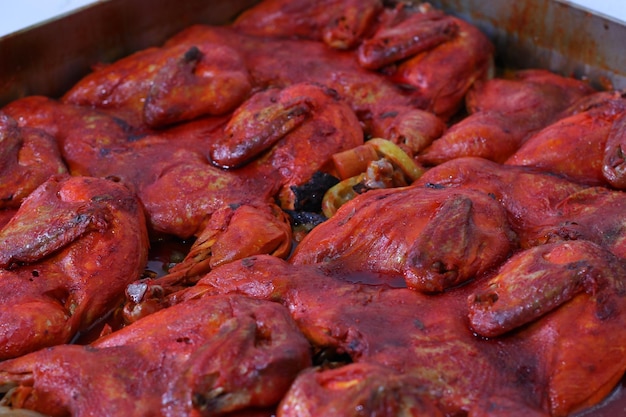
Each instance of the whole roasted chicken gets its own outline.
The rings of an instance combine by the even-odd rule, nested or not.
[[[313,84],[297,84],[283,89],[271,89],[255,94],[227,119],[205,119],[166,131],[136,137],[133,129],[127,129],[115,118],[95,110],[62,103],[41,97],[31,97],[16,101],[5,107],[7,113],[19,118],[24,126],[38,127],[56,137],[73,174],[115,178],[126,184],[137,193],[145,209],[152,234],[167,234],[185,238],[202,235],[194,254],[196,261],[200,248],[206,253],[213,247],[212,264],[259,252],[285,256],[290,250],[290,226],[287,218],[274,203],[275,196],[284,208],[292,208],[297,204],[293,188],[309,181],[316,171],[321,170],[333,154],[361,144],[363,140],[362,130],[352,110],[328,88]],[[215,212],[222,213],[216,221],[210,221]]]
[[[506,213],[499,203],[487,195],[471,191],[441,190],[413,187],[369,191],[346,204],[329,220],[313,229],[297,247],[291,259],[294,264],[308,264],[323,263],[347,272],[369,272],[403,274],[408,287],[425,292],[439,292],[481,275],[508,257],[516,247],[516,237],[508,224]]]
[[[477,27],[424,3],[371,0],[265,0],[223,26],[196,25],[183,30],[163,43],[110,63],[101,63],[58,99],[30,95],[8,104],[0,110],[0,169],[0,415],[6,407],[54,416],[116,415],[278,417],[375,415],[379,416],[562,417],[586,409],[607,396],[626,372],[626,300],[625,175],[623,146],[626,129],[625,95],[618,91],[597,92],[586,82],[540,70],[506,72],[494,79],[493,44]],[[146,270],[149,245],[173,240],[185,247],[159,276]]]
[[[311,365],[310,346],[299,331],[285,308],[278,304],[235,295],[194,299],[156,313],[89,345],[60,345],[0,363],[0,389],[6,393],[2,403],[17,408],[31,409],[52,417],[59,416],[123,415],[130,416],[217,416],[247,408],[275,406],[282,398],[299,372]]]
[[[261,38],[240,33],[228,27],[193,26],[172,37],[165,45],[192,45],[199,40],[224,43],[239,50],[243,56],[254,83],[261,88],[272,86],[280,87],[305,82],[313,82],[324,85],[332,89],[349,104],[363,125],[366,135],[378,136],[383,132],[392,134],[388,139],[400,144],[406,144],[413,154],[424,148],[441,133],[441,118],[413,104],[411,96],[403,89],[393,83],[382,74],[362,68],[356,61],[353,53],[345,51],[333,50],[318,42],[307,40],[299,40],[280,38]],[[424,129],[424,126],[436,126],[436,128]]]
[[[106,179],[62,176],[50,178],[26,198],[15,215],[0,231],[0,299],[0,359],[13,358],[44,347],[70,342],[77,333],[87,331],[93,324],[119,305],[123,299],[126,286],[141,277],[146,264],[149,245],[144,215],[139,202],[133,194],[122,185]]]
[[[322,41],[330,47],[340,49],[350,49],[356,47],[364,37],[370,35],[375,24],[379,13],[383,10],[383,2],[379,0],[328,0],[313,2],[298,0],[271,0],[261,2],[243,12],[232,25],[239,31],[256,36],[287,37],[294,37]]]
[[[365,410],[398,410],[413,404],[432,413],[501,416],[520,415],[566,415],[595,403],[611,389],[624,372],[626,358],[619,346],[623,345],[623,311],[625,301],[622,280],[624,263],[599,246],[585,240],[541,246],[520,252],[505,263],[492,280],[480,280],[437,296],[427,295],[408,289],[392,288],[380,281],[375,285],[357,283],[359,277],[325,265],[293,265],[273,257],[261,256],[241,260],[217,268],[200,280],[195,287],[173,295],[169,299],[172,304],[210,294],[236,293],[279,302],[287,306],[299,327],[315,347],[347,354],[354,365],[318,369],[300,375],[279,407],[279,415],[299,415],[298,406],[308,410],[349,410],[357,404]],[[488,320],[496,331],[484,332],[494,338],[489,340],[474,335],[472,325],[481,335]],[[377,365],[396,371],[394,377],[369,365]],[[533,306],[538,296],[546,311],[538,312]],[[516,332],[510,329],[531,322]],[[380,379],[368,378],[380,374]]]
[[[160,127],[196,118],[205,115],[222,115],[231,112],[248,97],[252,87],[248,72],[236,50],[223,45],[207,43],[197,43],[190,47],[181,46],[169,48],[147,48],[108,65],[101,65],[79,82],[64,95],[63,102],[85,106],[100,108],[120,117],[136,127]]]

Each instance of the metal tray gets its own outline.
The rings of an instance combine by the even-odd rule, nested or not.
[[[103,0],[75,12],[0,38],[0,107],[20,97],[36,94],[58,97],[89,71],[95,63],[112,61],[138,50],[163,43],[168,38],[185,27],[195,23],[218,24],[226,23],[257,0]],[[626,50],[622,47],[626,34],[626,26],[621,22],[594,14],[563,1],[555,0],[430,0],[434,6],[472,22],[490,36],[496,46],[497,64],[504,67],[519,68],[546,68],[563,74],[589,79],[594,86],[626,89]],[[604,404],[579,415],[599,417],[626,415],[626,394],[623,381]]]

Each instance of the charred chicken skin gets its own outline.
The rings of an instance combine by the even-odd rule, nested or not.
[[[148,241],[144,216],[137,198],[121,185],[105,179],[81,177],[53,177],[35,190],[23,203],[15,215],[0,231],[0,276],[1,295],[0,358],[5,359],[19,356],[43,347],[69,342],[76,333],[85,330],[120,303],[127,285],[140,277],[147,261]]]
[[[208,416],[223,415],[248,407],[272,407],[281,400],[299,371],[311,366],[310,345],[299,331],[285,308],[277,304],[234,295],[221,297],[206,297],[189,301],[156,313],[136,323],[86,346],[62,345],[32,353],[0,364],[0,388],[7,393],[3,401],[10,406],[30,409],[52,416],[126,415],[131,416]]]

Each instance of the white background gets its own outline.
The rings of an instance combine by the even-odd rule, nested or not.
[[[67,13],[96,1],[107,1],[105,0],[0,0],[0,37],[13,32],[26,28],[30,26]],[[562,1],[579,5],[584,8],[598,13],[607,16],[626,22],[626,1],[622,0],[560,0]],[[517,1],[515,0],[502,0],[505,1]]]
[[[97,2],[94,0],[0,0],[0,37],[5,35],[61,15],[72,11],[76,9]]]

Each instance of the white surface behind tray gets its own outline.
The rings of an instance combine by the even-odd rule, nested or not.
[[[622,0],[560,0],[565,3],[569,3],[577,5],[602,15],[624,22],[626,22],[626,1]]]
[[[0,37],[19,30],[27,28],[33,25],[64,14],[97,1],[107,1],[105,0],[0,0]],[[626,0],[559,0],[565,3],[576,4],[591,11],[626,22]],[[507,1],[516,1],[514,0],[504,0]]]
[[[84,6],[94,3],[99,0],[0,0],[0,37],[20,30],[55,17],[60,16]]]

